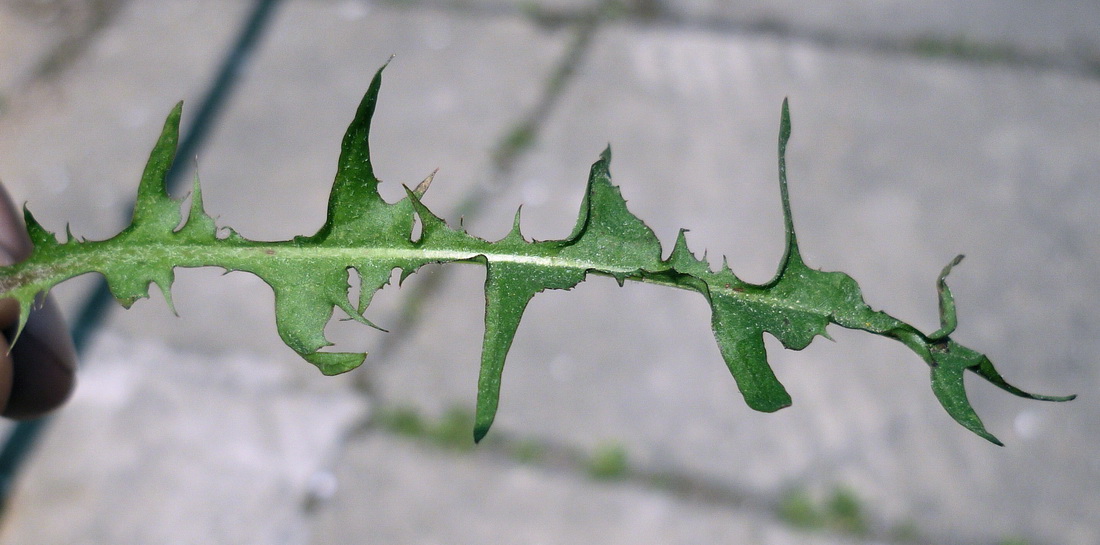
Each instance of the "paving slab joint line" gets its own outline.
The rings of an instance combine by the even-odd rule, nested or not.
[[[638,26],[696,30],[729,35],[763,36],[805,43],[822,49],[899,55],[924,58],[937,58],[975,65],[996,64],[1015,68],[1064,73],[1100,80],[1100,50],[1080,49],[1062,54],[1022,49],[1010,43],[969,40],[964,36],[939,34],[932,32],[914,36],[898,37],[854,36],[826,28],[798,27],[784,21],[766,17],[740,20],[715,16],[686,16],[668,8],[668,0],[615,0],[607,2],[610,19]],[[539,25],[551,28],[575,24],[588,16],[588,9],[571,7],[544,7],[534,3],[520,3],[513,7],[432,0],[386,0],[385,5],[405,7],[428,7],[476,15],[524,15]]]
[[[76,24],[66,29],[65,35],[38,61],[33,69],[26,76],[26,80],[17,85],[16,89],[26,88],[38,82],[52,80],[62,73],[88,50],[88,45],[108,26],[127,4],[130,0],[89,0],[84,8],[74,8],[81,11]],[[67,5],[55,9],[66,10]]]
[[[399,407],[375,407],[371,412],[383,416],[352,434],[360,439],[375,435],[398,438],[415,443],[417,447],[454,456],[476,456],[499,465],[525,465],[541,471],[589,481],[594,486],[625,486],[663,494],[680,501],[746,513],[793,530],[821,536],[831,536],[857,543],[912,545],[928,545],[959,542],[947,536],[929,536],[920,529],[904,524],[889,524],[869,518],[863,520],[864,526],[847,526],[824,523],[808,526],[786,514],[790,492],[803,490],[797,487],[789,488],[777,496],[749,490],[703,478],[683,471],[646,469],[631,466],[625,457],[615,472],[599,474],[595,470],[604,449],[598,448],[590,452],[568,445],[543,439],[521,437],[499,429],[475,446],[468,432],[473,422],[472,411],[452,411],[434,421],[420,419],[419,414]],[[834,491],[847,490],[843,487],[834,487]]]

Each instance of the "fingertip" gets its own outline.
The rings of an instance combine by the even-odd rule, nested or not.
[[[62,320],[59,310],[50,298],[46,298],[42,305],[32,312],[18,342],[10,349],[10,394],[2,416],[17,419],[24,419],[38,417],[62,405],[70,396],[75,386],[76,376],[76,360],[74,347]]]

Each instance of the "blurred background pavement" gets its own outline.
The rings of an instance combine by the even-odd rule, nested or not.
[[[815,268],[846,271],[860,283],[870,304],[929,331],[938,328],[934,280],[954,254],[968,255],[950,280],[961,310],[957,340],[989,354],[1009,380],[1031,392],[1080,395],[1067,405],[1025,401],[971,380],[970,396],[988,428],[1008,445],[996,448],[953,423],[932,395],[923,363],[899,343],[837,328],[799,353],[768,339],[770,360],[794,399],[793,407],[770,415],[748,410],[716,351],[704,301],[689,294],[595,278],[568,292],[547,292],[533,299],[511,352],[496,424],[481,446],[470,440],[482,325],[481,268],[432,266],[379,294],[368,316],[391,334],[336,321],[329,330],[338,347],[372,352],[361,370],[325,378],[281,343],[275,329],[270,290],[253,276],[210,269],[180,271],[173,291],[178,318],[157,294],[126,312],[113,308],[88,345],[75,397],[53,418],[18,476],[0,526],[2,544],[650,543],[1092,545],[1100,542],[1100,365],[1100,220],[1100,4],[1090,0],[925,1],[506,0],[285,0],[279,3],[196,159],[209,214],[251,238],[277,241],[319,228],[343,132],[375,71],[389,59],[372,132],[372,158],[389,200],[439,167],[426,202],[436,213],[486,239],[504,237],[519,204],[528,238],[563,238],[573,226],[589,167],[610,141],[613,174],[632,210],[670,247],[682,226],[694,251],[725,256],[742,279],[765,282],[783,253],[775,152],[780,103],[790,97],[794,130],[788,155],[793,210],[804,257]],[[254,3],[219,0],[0,0],[0,180],[49,229],[101,240],[122,228],[144,163],[170,107],[183,98],[185,132]],[[54,290],[68,316],[75,316],[94,281],[80,277]]]

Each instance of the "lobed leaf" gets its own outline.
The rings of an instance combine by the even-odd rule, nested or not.
[[[929,335],[865,304],[858,284],[843,272],[824,272],[808,267],[801,258],[789,202],[785,155],[791,127],[787,100],[783,101],[778,152],[780,187],[785,224],[786,249],[774,278],[760,285],[742,282],[724,262],[717,271],[690,251],[682,230],[667,257],[653,231],[630,211],[610,177],[610,147],[593,164],[574,230],[565,240],[529,241],[522,235],[519,211],[509,235],[493,243],[452,228],[427,208],[421,200],[432,177],[393,204],[380,197],[369,150],[370,124],[377,102],[383,68],[374,77],[344,137],[324,225],[314,234],[280,242],[254,242],[218,225],[204,210],[199,183],[195,182],[185,218],[181,217],[182,202],[168,196],[163,182],[175,158],[182,103],[171,110],[141,178],[132,223],[116,236],[106,241],[59,241],[25,211],[26,225],[35,250],[25,262],[0,269],[0,296],[21,302],[21,328],[36,296],[68,278],[89,272],[103,273],[114,296],[125,306],[148,295],[149,285],[156,285],[170,302],[174,268],[213,266],[256,274],[274,290],[277,330],[284,343],[325,374],[344,373],[362,364],[366,354],[329,351],[324,329],[337,307],[358,322],[374,326],[364,315],[376,292],[388,284],[395,269],[403,279],[428,263],[476,263],[486,267],[484,343],[478,384],[474,440],[483,439],[497,412],[505,361],[528,303],[541,291],[571,289],[591,274],[663,285],[698,292],[711,306],[713,332],[723,358],[750,408],[772,412],[792,404],[791,398],[768,364],[763,335],[770,334],[791,350],[802,350],[831,323],[896,339],[912,349],[930,366],[932,390],[950,416],[979,436],[1000,445],[985,428],[966,397],[963,375],[968,370],[1012,394],[1038,400],[1065,401],[1074,398],[1032,395],[1005,382],[988,358],[950,339],[957,325],[954,300],[945,279],[961,256],[946,266],[937,281],[942,327]],[[355,271],[360,282],[358,301],[349,301],[349,270]],[[416,221],[421,225],[419,237],[412,237]]]

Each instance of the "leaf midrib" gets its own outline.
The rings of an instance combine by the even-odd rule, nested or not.
[[[70,254],[50,267],[37,264],[33,258],[18,266],[37,283],[45,281],[53,283],[81,274],[107,260],[116,267],[139,261],[145,263],[166,260],[176,267],[190,268],[215,267],[247,271],[260,261],[273,259],[299,261],[319,261],[336,262],[351,268],[366,261],[391,262],[472,262],[483,256],[489,263],[506,263],[563,269],[583,270],[590,274],[611,277],[619,275],[631,280],[693,291],[697,291],[694,287],[643,273],[659,273],[667,271],[640,270],[638,266],[622,265],[550,255],[538,255],[499,251],[486,241],[483,248],[454,249],[406,247],[398,248],[358,246],[296,245],[290,241],[248,241],[217,239],[198,242],[141,242],[136,244],[131,240],[84,241],[79,247],[82,251]],[[756,285],[746,285],[744,291],[711,286],[710,290],[744,301],[749,304],[828,316],[829,310],[776,297],[755,289]]]

